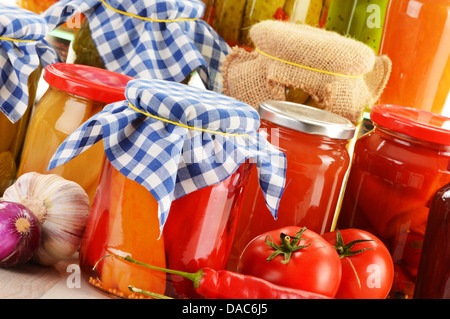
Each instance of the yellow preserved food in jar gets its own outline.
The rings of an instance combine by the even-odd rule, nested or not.
[[[28,79],[28,91],[29,97],[27,110],[17,122],[12,123],[4,114],[0,113],[0,197],[6,189],[15,181],[21,153],[30,115],[35,101],[38,82],[43,69],[40,65],[36,70],[31,73]]]
[[[104,152],[102,141],[98,143],[70,162],[49,171],[47,169],[51,158],[62,142],[85,121],[95,114],[101,111],[105,105],[125,99],[124,92],[126,85],[132,78],[124,75],[101,69],[77,64],[56,63],[45,67],[43,78],[49,84],[49,88],[38,102],[34,113],[31,118],[18,171],[18,176],[31,171],[43,173],[55,173],[69,180],[77,182],[87,193],[92,201],[100,172]]]

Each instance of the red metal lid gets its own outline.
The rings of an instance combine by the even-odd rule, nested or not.
[[[134,78],[125,75],[102,69],[84,65],[69,63],[54,63],[46,67],[44,71],[43,77],[47,83],[53,87],[72,94],[105,103],[110,103],[125,100],[125,89],[128,82]]]
[[[370,117],[373,122],[378,125],[399,133],[412,137],[434,143],[450,146],[450,118],[441,115],[426,111],[402,106],[382,104],[384,105],[377,105],[372,108]]]

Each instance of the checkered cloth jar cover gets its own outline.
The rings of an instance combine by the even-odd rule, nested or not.
[[[147,188],[159,203],[159,216],[161,231],[168,216],[172,201],[201,188],[219,183],[236,171],[240,164],[248,160],[256,164],[260,185],[265,197],[267,206],[275,218],[285,183],[286,161],[285,155],[273,146],[257,132],[260,123],[258,113],[249,105],[222,94],[174,82],[159,80],[136,79],[129,82],[126,89],[126,100],[107,105],[102,111],[92,117],[76,130],[60,145],[49,164],[49,169],[63,164],[80,154],[98,141],[103,140],[106,156],[115,168],[126,176]]]
[[[17,122],[27,110],[29,97],[28,80],[30,74],[38,68],[40,64],[44,67],[55,62],[59,62],[59,58],[55,50],[44,38],[49,30],[45,20],[37,14],[14,6],[2,5],[0,8],[0,109],[9,119],[13,123]]]
[[[84,14],[88,20],[93,40],[105,65],[108,70],[128,75],[137,78],[157,79],[181,82],[196,69],[207,89],[218,92],[222,92],[222,79],[219,67],[231,49],[226,43],[202,18],[205,8],[204,3],[198,0],[60,0],[42,14],[52,29],[65,22],[77,12]]]

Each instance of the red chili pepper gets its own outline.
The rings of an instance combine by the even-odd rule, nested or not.
[[[290,19],[290,18],[285,12],[283,9],[284,8],[278,7],[273,17],[276,20],[285,21],[289,21]]]
[[[213,299],[330,299],[329,297],[318,294],[305,291],[277,285],[258,277],[245,275],[226,270],[217,270],[207,267],[201,269],[195,273],[191,273],[168,269],[145,264],[134,259],[130,256],[122,257],[114,256],[125,260],[151,269],[158,270],[177,275],[179,275],[192,281],[197,293],[206,298]]]

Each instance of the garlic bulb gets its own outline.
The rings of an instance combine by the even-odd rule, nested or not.
[[[76,252],[79,247],[83,233],[89,217],[90,205],[88,196],[82,187],[75,182],[67,180],[60,176],[55,174],[42,174],[34,172],[30,172],[20,176],[13,185],[6,189],[3,196],[3,200],[22,204],[31,210],[36,216],[40,222],[42,230],[42,237],[40,245],[32,260],[43,265],[51,265],[59,261],[70,257]]]

